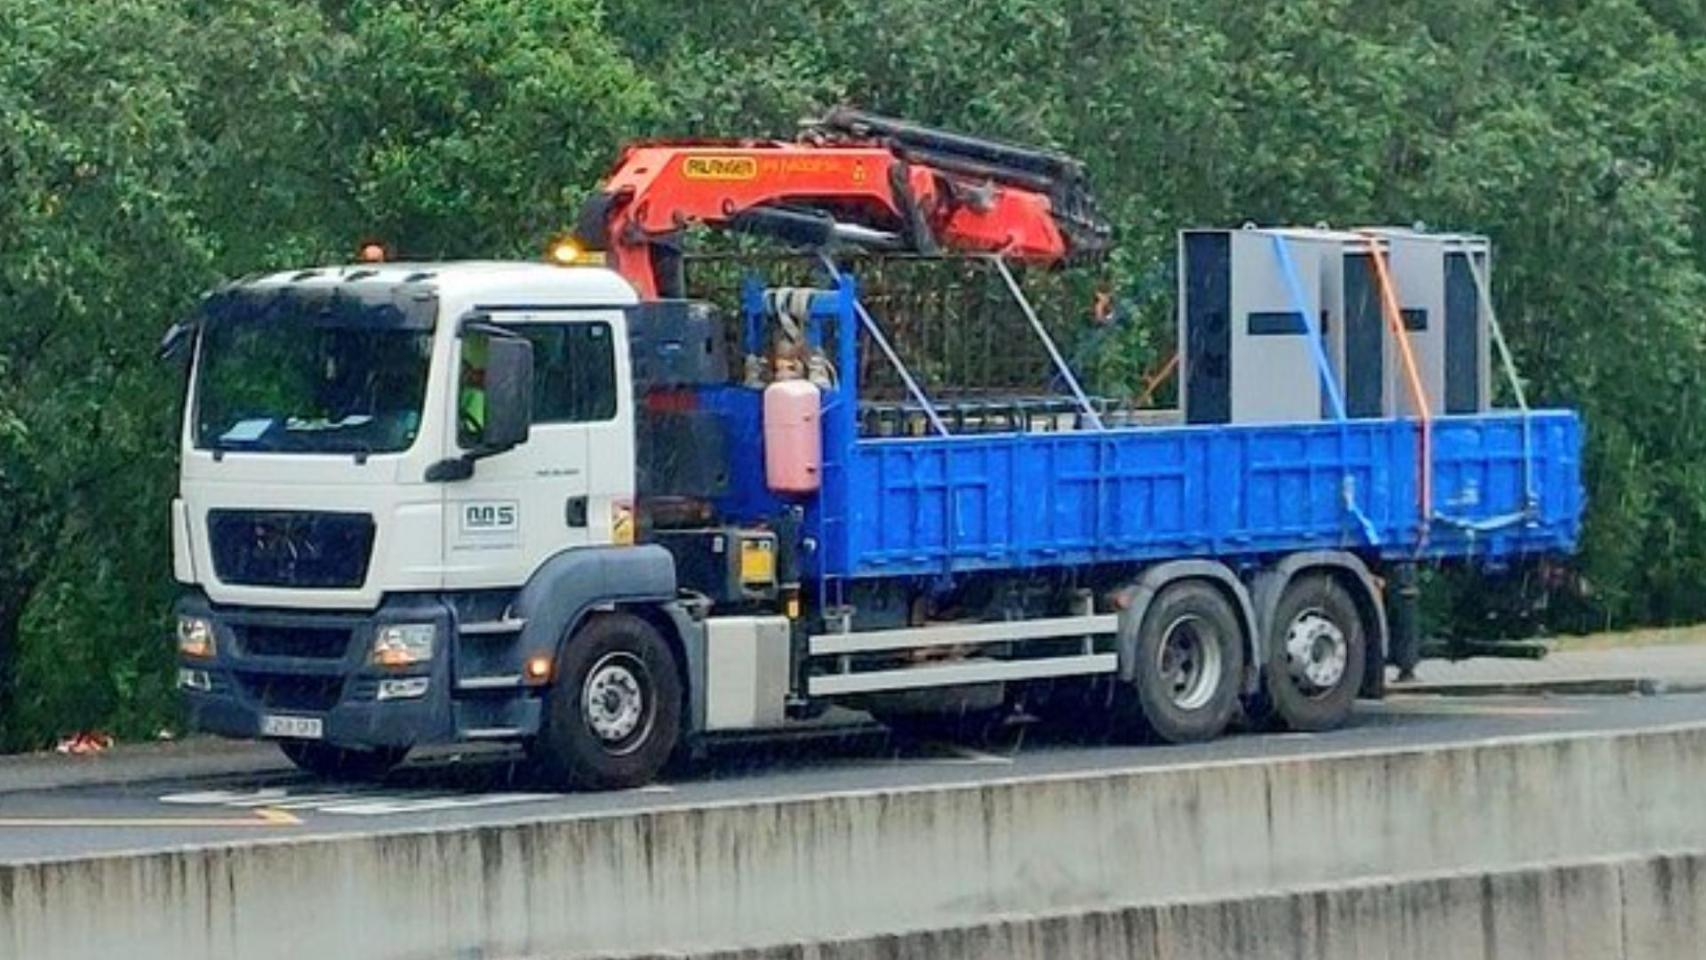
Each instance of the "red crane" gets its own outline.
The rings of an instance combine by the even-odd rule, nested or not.
[[[1059,154],[945,132],[839,107],[806,127],[798,141],[676,141],[641,143],[625,148],[612,174],[582,208],[574,239],[585,248],[607,251],[611,265],[649,298],[681,295],[680,234],[693,224],[768,235],[801,246],[820,247],[833,242],[871,249],[935,253],[945,251],[995,253],[1025,262],[1051,264],[1098,258],[1109,246],[1110,230],[1089,192],[1082,163]]]

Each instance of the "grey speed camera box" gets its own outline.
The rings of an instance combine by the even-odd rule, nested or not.
[[[1335,416],[1321,372],[1321,357],[1333,368],[1340,364],[1342,333],[1338,307],[1343,236],[1326,231],[1245,228],[1185,230],[1179,235],[1179,338],[1183,412],[1187,423],[1260,423],[1317,421]]]

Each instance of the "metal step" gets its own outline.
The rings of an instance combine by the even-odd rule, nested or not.
[[[518,738],[526,732],[519,727],[503,727],[501,728],[475,728],[462,731],[462,737],[471,740],[485,740]]]
[[[520,688],[523,683],[523,677],[519,674],[492,676],[476,676],[461,678],[456,681],[456,690],[482,690]]]
[[[458,630],[459,634],[466,636],[489,635],[497,635],[519,633],[527,623],[526,619],[513,619],[507,618],[502,620],[477,622],[460,624]]]

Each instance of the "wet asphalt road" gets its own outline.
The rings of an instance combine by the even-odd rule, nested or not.
[[[230,773],[0,793],[0,863],[211,845],[625,814],[643,810],[803,797],[831,793],[946,787],[985,781],[1146,769],[1193,763],[1245,762],[1352,751],[1410,750],[1512,737],[1622,731],[1706,723],[1706,693],[1661,696],[1463,697],[1396,696],[1384,702],[1361,704],[1353,723],[1341,730],[1319,734],[1236,734],[1202,746],[1097,745],[1037,726],[1019,727],[997,742],[978,746],[899,739],[869,725],[717,747],[706,760],[644,789],[613,793],[568,795],[531,781],[511,754],[441,757],[406,765],[378,784],[323,784],[291,772]]]

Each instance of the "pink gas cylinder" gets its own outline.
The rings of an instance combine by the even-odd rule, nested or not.
[[[787,379],[771,383],[763,393],[763,426],[767,485],[772,491],[783,494],[809,494],[817,492],[821,485],[822,442],[820,425],[821,395],[818,387],[805,379]]]

